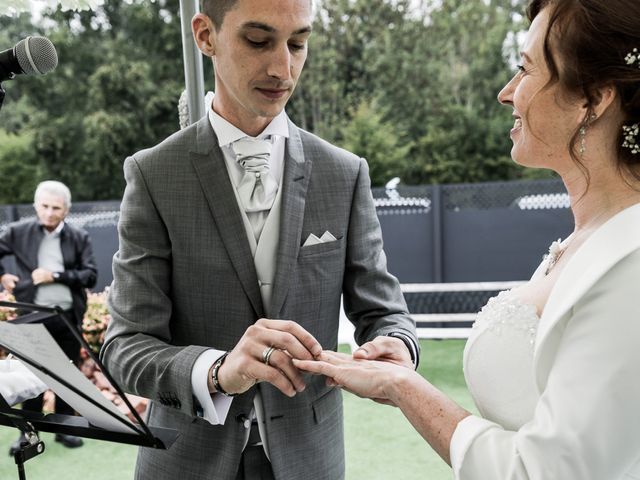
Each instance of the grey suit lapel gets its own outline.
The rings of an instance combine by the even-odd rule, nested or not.
[[[279,317],[290,285],[292,269],[296,263],[300,246],[306,196],[312,165],[311,158],[305,158],[302,143],[298,129],[293,123],[289,122],[290,135],[287,143],[282,188],[283,188],[281,213],[280,240],[276,262],[276,273],[270,311],[275,318]]]
[[[189,152],[190,160],[193,166],[224,245],[245,292],[249,299],[258,317],[264,317],[264,310],[259,290],[258,281],[253,259],[240,212],[226,167],[222,152],[218,146],[216,138],[207,116],[197,122],[197,137],[193,150]]]

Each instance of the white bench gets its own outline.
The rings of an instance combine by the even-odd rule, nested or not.
[[[447,314],[439,313],[432,314],[426,313],[410,314],[418,326],[417,331],[418,337],[422,339],[467,339],[471,328],[449,327],[445,326],[435,327],[423,327],[419,324],[432,323],[474,322],[477,312]],[[514,288],[526,282],[520,281],[511,281],[509,282],[481,282],[459,283],[441,283],[419,284],[415,283],[401,284],[402,293],[442,292],[500,291]],[[349,344],[352,350],[358,347],[353,338],[354,327],[349,321],[341,308],[339,332],[339,344]]]

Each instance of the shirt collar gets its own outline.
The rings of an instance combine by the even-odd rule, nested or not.
[[[218,143],[220,147],[228,146],[239,139],[250,136],[229,122],[213,110],[212,105],[213,95],[210,91],[206,97],[206,106],[209,116],[210,122],[218,139]],[[284,110],[275,117],[258,137],[274,136],[289,137],[289,131],[288,118]]]
[[[59,236],[62,231],[66,222],[63,221],[62,220],[54,230],[50,232],[41,224],[40,225],[43,231],[46,235],[52,235]]]

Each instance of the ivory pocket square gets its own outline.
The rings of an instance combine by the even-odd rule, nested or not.
[[[329,231],[325,231],[321,237],[318,237],[312,233],[308,237],[304,243],[303,247],[314,245],[321,243],[327,243],[332,241],[336,241],[336,239]]]
[[[332,241],[336,241],[336,239],[329,231],[325,231],[323,235],[320,238],[321,242],[323,243],[327,243]]]

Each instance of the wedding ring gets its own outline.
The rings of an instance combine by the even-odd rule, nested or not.
[[[269,359],[275,349],[276,351],[276,347],[272,346],[266,348],[265,349],[262,353],[262,358],[263,362],[267,365],[269,365]]]

